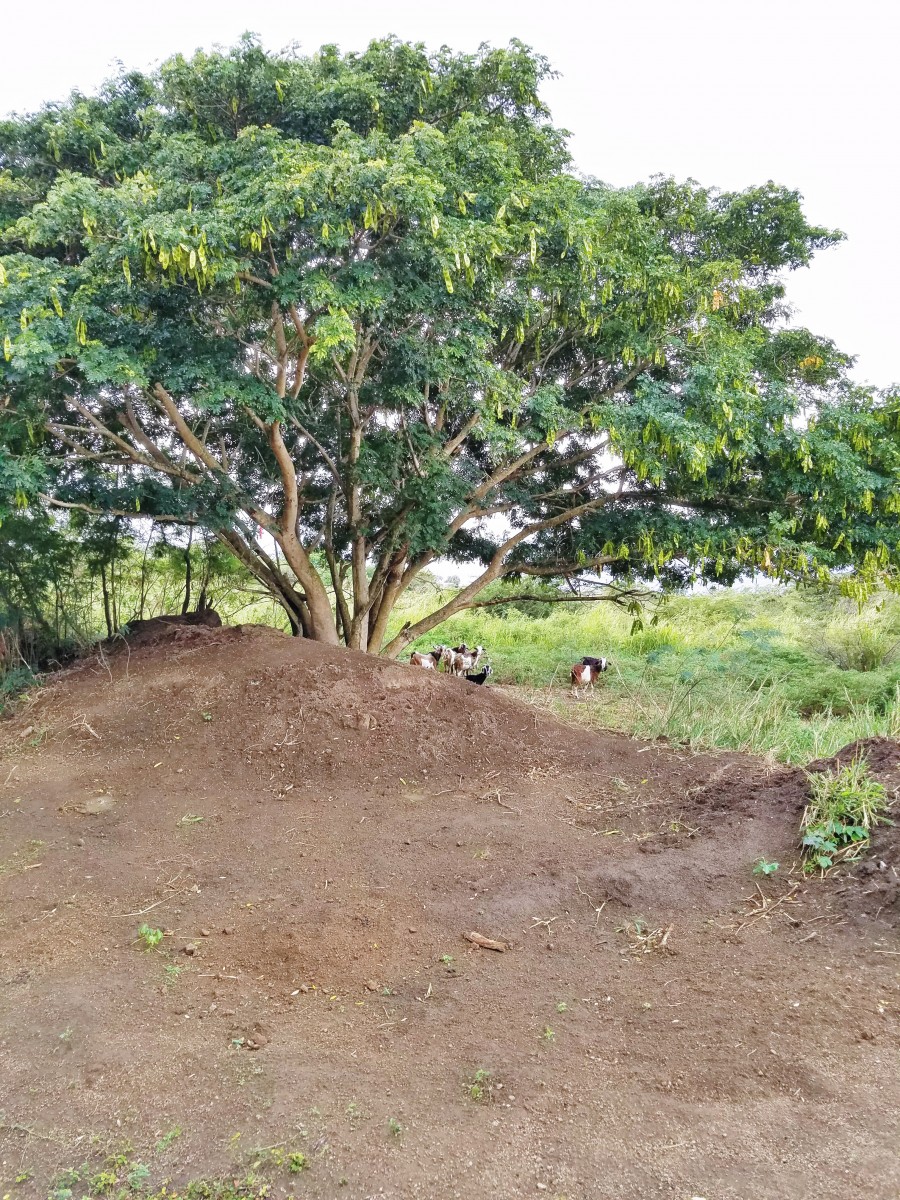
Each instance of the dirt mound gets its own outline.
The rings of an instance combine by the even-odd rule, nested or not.
[[[271,630],[161,622],[62,673],[0,727],[0,977],[1,1191],[32,1170],[15,1195],[45,1195],[53,1169],[76,1167],[86,1194],[91,1175],[108,1168],[123,1187],[128,1172],[146,1164],[154,1181],[268,1170],[275,1195],[411,1198],[545,1195],[591,1200],[895,1197],[900,1177],[891,1142],[900,1089],[899,905],[890,895],[900,864],[890,830],[859,870],[819,881],[794,870],[806,774],[734,755],[698,755],[561,725],[491,688],[289,638]],[[873,770],[893,789],[900,747],[879,741],[866,747]],[[302,1189],[279,1166],[289,1152],[303,1155]],[[474,931],[507,944],[505,953],[482,950],[463,936]],[[775,876],[752,876],[758,857],[782,863]]]
[[[815,760],[808,765],[807,770],[811,772],[820,772],[838,769],[859,758],[864,758],[873,773],[883,780],[889,776],[892,782],[895,777],[900,777],[900,743],[885,737],[873,737],[859,740],[847,745],[831,758]]]
[[[222,628],[222,621],[218,612],[212,609],[207,609],[200,612],[192,612],[181,614],[165,615],[147,619],[134,619],[128,624],[125,639],[130,646],[140,646],[156,644],[172,637],[178,637],[180,632],[185,629],[202,628]],[[123,637],[107,642],[107,648],[115,650],[120,647]]]

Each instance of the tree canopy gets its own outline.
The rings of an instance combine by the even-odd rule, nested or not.
[[[899,562],[900,458],[897,397],[853,385],[848,360],[829,340],[790,325],[783,278],[842,235],[808,223],[796,191],[770,183],[735,194],[663,178],[621,190],[578,175],[539,95],[549,64],[520,43],[467,55],[384,39],[360,54],[267,52],[250,36],[230,51],[169,59],[155,74],[122,73],[99,92],[0,123],[0,514],[24,505],[205,527],[229,548],[285,607],[297,631],[324,641],[395,654],[499,580],[569,579],[575,592],[587,581],[659,578],[668,586],[762,570],[781,579],[815,579],[848,567],[858,580],[893,574]],[[440,557],[479,565],[476,579],[429,616],[386,640],[394,603],[422,570]]]

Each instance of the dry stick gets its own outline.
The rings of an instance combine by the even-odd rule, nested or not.
[[[495,794],[496,801],[500,807],[521,816],[521,810],[506,804],[500,799],[501,793],[499,789],[498,789]]]
[[[102,738],[88,723],[84,714],[82,714],[80,722],[74,720],[70,728],[75,729],[80,726],[87,730],[92,736],[98,740],[102,740]]]
[[[58,1143],[60,1139],[38,1132],[27,1126],[19,1123],[13,1122],[0,1121],[0,1129],[12,1131],[21,1132],[29,1136],[48,1141]]]
[[[468,941],[482,948],[503,952],[509,948],[506,943],[485,937],[478,933],[474,932],[467,932],[462,935]]]
[[[158,906],[167,902],[167,899],[163,899],[154,903],[143,909],[132,912],[121,914],[111,914],[115,917],[122,918],[127,918],[134,917],[145,914]]]
[[[758,912],[749,920],[738,926],[736,932],[740,932],[745,928],[754,924],[764,917],[767,917],[772,910],[777,907],[783,902],[793,897],[800,885],[794,884],[791,889],[777,900],[769,903],[765,903],[763,908]]]
[[[578,892],[586,898],[594,911],[595,915],[595,929],[599,921],[599,918],[609,898],[605,898],[601,905],[597,906],[587,892],[581,888],[579,880],[575,875],[575,882]]]
[[[98,660],[108,673],[111,685],[114,681],[112,672],[102,648],[102,644],[98,644]]]

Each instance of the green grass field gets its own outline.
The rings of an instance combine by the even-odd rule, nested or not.
[[[722,591],[672,600],[659,609],[657,623],[632,633],[632,617],[610,604],[506,606],[463,614],[435,629],[417,648],[428,648],[438,642],[486,645],[496,684],[515,685],[520,696],[570,721],[652,737],[663,736],[691,746],[737,749],[799,764],[832,753],[854,739],[876,735],[900,736],[900,601],[888,596],[860,611],[849,601],[810,593],[769,589],[760,591]],[[612,663],[609,672],[583,702],[568,697],[569,668],[585,654],[606,655]],[[416,618],[416,609],[410,606],[402,618]]]

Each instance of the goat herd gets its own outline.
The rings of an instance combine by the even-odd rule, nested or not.
[[[469,647],[464,643],[457,647],[438,645],[429,652],[414,652],[410,658],[411,665],[426,670],[439,672],[442,668],[447,674],[464,678],[469,682],[479,685],[484,684],[493,669],[486,662],[480,672],[477,668],[485,653],[484,646]],[[608,670],[609,663],[605,657],[584,656],[580,662],[573,665],[570,672],[571,689],[576,698],[580,698],[586,688],[592,689],[602,673]]]
[[[454,648],[443,645],[435,646],[430,653],[412,653],[410,660],[411,664],[425,670],[439,671],[443,667],[446,673],[455,676],[464,676],[468,681],[480,685],[484,683],[493,670],[487,663],[479,673],[476,669],[486,650],[483,646],[476,646],[473,650],[464,643]]]

